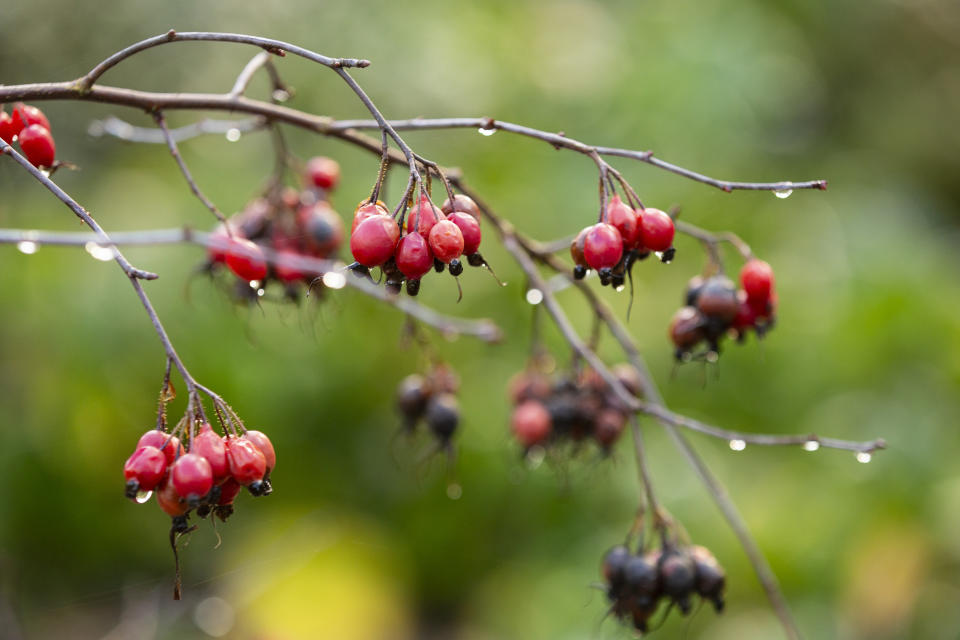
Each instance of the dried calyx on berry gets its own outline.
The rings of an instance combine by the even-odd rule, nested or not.
[[[777,301],[772,268],[765,262],[752,258],[744,264],[740,275],[741,289],[737,289],[733,282],[721,274],[706,277],[696,276],[689,281],[684,296],[685,306],[678,310],[671,321],[669,329],[670,339],[674,344],[677,361],[686,361],[696,358],[703,358],[711,362],[718,357],[723,336],[730,335],[742,342],[751,329],[761,338],[774,326]],[[703,342],[706,347],[699,351],[695,350]]]
[[[675,605],[685,617],[693,611],[693,598],[698,597],[711,602],[717,612],[721,612],[724,606],[723,593],[725,585],[725,573],[709,550],[701,546],[683,546],[668,542],[664,547],[656,549],[638,549],[635,554],[625,545],[615,546],[606,553],[602,561],[601,570],[613,614],[642,633],[649,631],[649,622],[662,601],[670,603],[664,615]]]
[[[508,395],[514,406],[510,422],[511,431],[526,456],[532,448],[560,445],[565,442],[578,443],[587,440],[595,441],[604,454],[609,454],[623,432],[630,412],[616,396],[608,384],[593,370],[572,371],[553,376],[543,373],[533,361],[527,368],[514,376],[508,384]],[[640,375],[630,364],[619,364],[613,370],[618,379],[631,394],[640,395]]]

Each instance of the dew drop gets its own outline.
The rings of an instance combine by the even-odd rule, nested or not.
[[[532,288],[527,291],[525,297],[527,302],[532,305],[536,305],[540,304],[543,300],[544,296],[542,291],[536,288]]]
[[[50,174],[50,170],[46,169],[40,169],[39,171],[42,176],[46,178],[49,178]]]
[[[287,101],[290,97],[290,93],[283,89],[276,89],[271,94],[273,99],[278,102],[283,102]]]
[[[729,441],[729,446],[731,450],[736,451],[743,451],[746,447],[746,442],[741,439],[734,439]]]
[[[265,289],[261,288],[257,289],[257,295],[258,297],[262,297],[265,293]]]
[[[448,498],[455,501],[460,499],[462,496],[462,487],[457,483],[451,483],[447,486],[446,493]]]
[[[227,141],[232,142],[236,142],[240,140],[241,136],[241,131],[237,128],[231,128],[226,131],[225,136]]]
[[[619,286],[615,287],[615,291],[619,293],[625,290],[625,285],[617,285]]]
[[[248,282],[248,283],[251,289],[257,290],[260,288],[260,284],[261,284],[259,280],[252,280]]]
[[[19,241],[16,246],[19,251],[24,254],[29,255],[36,253],[38,250],[39,246],[36,242],[30,241]]]
[[[488,137],[493,135],[498,130],[495,128],[489,128],[491,129],[481,127],[477,131],[482,135]]]
[[[344,287],[346,283],[346,278],[342,273],[336,272],[327,272],[322,277],[322,281],[325,286],[332,289],[340,289]]]
[[[776,190],[773,192],[776,197],[780,199],[785,199],[789,197],[793,193],[793,189],[783,189],[781,190]]]
[[[103,246],[92,241],[85,244],[85,250],[95,259],[101,261],[107,261],[112,260],[115,256],[115,252],[114,248]]]
[[[864,464],[869,463],[872,459],[872,454],[868,452],[858,452],[856,455],[856,460],[860,463]]]
[[[143,490],[137,492],[135,499],[137,503],[142,504],[147,502],[151,497],[154,491],[141,491]]]
[[[803,448],[805,451],[812,452],[817,451],[820,447],[820,443],[815,440],[809,440],[803,444]]]

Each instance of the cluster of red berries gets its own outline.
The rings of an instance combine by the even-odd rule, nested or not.
[[[440,364],[434,366],[426,375],[412,374],[403,379],[397,387],[396,404],[403,421],[403,429],[408,433],[413,433],[421,420],[425,421],[431,433],[443,448],[449,448],[451,440],[459,424],[460,416],[459,405],[455,394],[459,388],[459,376],[445,365]]]
[[[663,599],[678,607],[684,616],[692,611],[691,597],[695,595],[712,602],[716,611],[721,612],[724,606],[723,593],[725,585],[725,572],[709,550],[701,546],[682,547],[667,545],[662,548],[633,554],[627,546],[619,545],[608,551],[601,565],[612,613],[620,619],[629,621],[641,633],[648,632],[648,622]]]
[[[514,437],[527,453],[534,446],[545,446],[567,440],[577,443],[592,438],[606,454],[617,441],[625,426],[629,412],[612,392],[609,386],[593,369],[562,375],[554,379],[533,367],[516,375],[510,382],[508,392],[514,407],[511,417],[511,429]],[[640,393],[639,375],[633,367],[627,364],[620,364],[613,368],[613,372],[626,389],[635,395]]]
[[[241,212],[231,217],[228,222],[232,238],[222,223],[211,233],[214,244],[208,252],[210,266],[223,264],[241,280],[237,290],[245,295],[257,295],[246,283],[256,281],[262,285],[272,279],[283,284],[291,296],[296,296],[296,282],[312,283],[317,274],[305,273],[295,265],[298,257],[329,258],[335,256],[343,241],[344,229],[342,220],[329,203],[329,193],[339,184],[340,170],[337,161],[324,157],[315,157],[307,163],[302,191],[288,188],[274,192],[267,197],[255,199]],[[262,247],[270,247],[275,253],[275,259],[268,262]]]
[[[751,257],[743,266],[740,275],[742,289],[737,290],[733,282],[721,274],[706,278],[694,277],[688,284],[686,295],[686,305],[677,311],[670,324],[669,334],[676,348],[677,360],[687,360],[694,357],[693,350],[702,342],[706,342],[707,348],[704,354],[709,359],[715,358],[719,351],[719,340],[730,332],[741,342],[751,328],[761,337],[774,326],[777,303],[772,267],[766,262]]]
[[[406,293],[415,297],[419,292],[421,280],[432,268],[441,273],[446,267],[455,278],[463,272],[461,257],[465,255],[470,266],[483,266],[485,262],[478,250],[481,242],[480,211],[476,203],[466,195],[456,194],[452,201],[449,197],[439,209],[425,194],[406,214],[405,233],[401,234],[401,225],[390,215],[382,202],[365,200],[356,208],[349,246],[356,262],[350,267],[361,275],[369,275],[369,268],[380,267],[384,275],[386,288],[398,294],[406,281]]]
[[[15,103],[11,115],[0,106],[0,139],[11,145],[16,141],[19,145],[22,153],[33,165],[39,168],[52,168],[55,161],[55,145],[52,135],[49,121],[39,108],[21,103]]]
[[[175,530],[186,531],[187,516],[193,508],[202,519],[212,514],[224,521],[232,514],[234,499],[244,486],[256,497],[272,493],[270,475],[276,463],[275,451],[268,437],[260,431],[248,430],[239,437],[232,435],[219,436],[208,423],[200,424],[185,447],[177,436],[158,429],[148,431],[140,439],[134,452],[124,464],[124,477],[126,481],[126,496],[144,503],[155,490],[160,508],[173,518]]]
[[[585,277],[589,269],[597,270],[602,286],[611,285],[618,288],[624,285],[625,280],[635,262],[647,258],[652,251],[658,253],[663,262],[670,262],[675,252],[672,245],[675,232],[673,220],[662,210],[651,208],[635,209],[622,201],[618,195],[613,195],[605,208],[601,221],[580,231],[571,244],[570,251],[575,265],[573,273],[578,280]]]

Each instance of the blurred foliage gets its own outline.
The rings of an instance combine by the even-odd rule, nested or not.
[[[682,239],[673,265],[642,264],[631,327],[672,407],[733,429],[885,438],[891,447],[864,466],[846,452],[754,449],[735,454],[715,440],[693,439],[736,501],[768,556],[808,638],[955,638],[960,624],[960,467],[957,463],[960,399],[959,129],[953,125],[960,107],[960,5],[949,0],[645,2],[579,0],[465,3],[269,0],[253,3],[111,1],[86,12],[63,0],[7,0],[0,8],[0,80],[6,84],[74,78],[115,49],[170,28],[248,32],[287,40],[331,55],[369,57],[374,65],[354,74],[388,117],[491,115],[604,144],[654,149],[665,158],[722,178],[752,180],[828,178],[828,192],[726,194],[635,163],[617,162],[647,202],[663,207],[681,203],[684,218],[709,228],[737,230],[778,271],[781,325],[763,344],[728,348],[715,372],[672,365],[664,331],[686,281],[704,260],[697,244]],[[274,495],[265,501],[241,497],[236,516],[214,534],[204,525],[183,550],[186,600],[169,601],[172,572],[166,517],[152,505],[138,507],[122,499],[120,465],[152,418],[164,357],[146,318],[118,270],[78,250],[43,248],[34,257],[0,246],[0,636],[12,638],[321,638],[623,638],[630,634],[605,617],[604,597],[591,589],[603,551],[625,535],[638,498],[634,466],[625,445],[607,462],[591,454],[528,471],[507,436],[504,381],[525,364],[530,317],[519,272],[493,243],[484,253],[510,286],[501,290],[483,273],[468,271],[461,305],[449,278],[428,278],[422,300],[449,314],[493,317],[510,337],[498,347],[435,339],[435,347],[462,375],[464,420],[451,476],[439,459],[417,463],[429,442],[397,440],[391,397],[397,380],[424,365],[416,350],[400,348],[401,316],[349,291],[295,306],[235,309],[220,290],[191,273],[202,254],[192,247],[130,249],[132,262],[163,276],[146,286],[190,371],[273,437],[279,456]],[[86,136],[88,122],[112,113],[148,125],[146,116],[118,107],[62,101],[42,105],[53,123],[60,156],[81,166],[56,178],[110,230],[211,224],[163,149]],[[405,136],[425,156],[463,169],[470,183],[521,229],[545,240],[572,233],[595,216],[596,176],[589,159],[524,139],[453,131]],[[698,482],[657,427],[648,426],[656,489],[694,539],[712,548],[730,573],[728,611],[667,621],[657,638],[777,638],[777,626],[741,550]],[[254,50],[238,46],[187,43],[154,49],[108,73],[103,83],[154,90],[223,91]],[[241,208],[270,171],[269,137],[259,133],[232,144],[217,136],[185,143],[182,150],[204,190],[227,212]],[[0,226],[75,230],[73,216],[10,162],[0,162]],[[278,66],[297,91],[293,107],[340,117],[363,117],[363,108],[332,73],[289,57]],[[336,142],[288,129],[296,153],[334,155],[346,175],[336,201],[344,213],[371,187],[376,159]],[[580,329],[591,320],[573,292],[561,295]],[[545,335],[561,365],[570,357],[554,332]],[[460,500],[447,499],[448,482],[463,485]],[[621,312],[627,297],[603,290]],[[173,125],[189,122],[193,114],[170,114]],[[617,359],[609,339],[601,351]]]

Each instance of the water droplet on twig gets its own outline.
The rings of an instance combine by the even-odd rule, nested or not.
[[[495,128],[482,128],[482,127],[478,129],[478,131],[481,135],[486,136],[488,137],[493,135],[498,130]]]
[[[793,189],[782,189],[780,190],[776,190],[773,192],[776,197],[780,199],[785,199],[789,197],[793,193]]]
[[[142,504],[147,502],[151,497],[154,491],[141,491],[143,490],[137,492],[135,499],[137,503]]]
[[[19,251],[24,254],[29,255],[36,253],[39,249],[39,245],[35,242],[26,240],[18,242],[16,246]]]
[[[729,446],[731,450],[736,451],[743,451],[746,447],[746,442],[741,439],[734,439],[729,441]]]
[[[860,463],[864,464],[869,463],[872,459],[872,454],[869,452],[861,451],[856,454],[856,460]]]
[[[820,447],[820,443],[815,440],[809,440],[803,444],[803,450],[810,452],[817,451]]]

